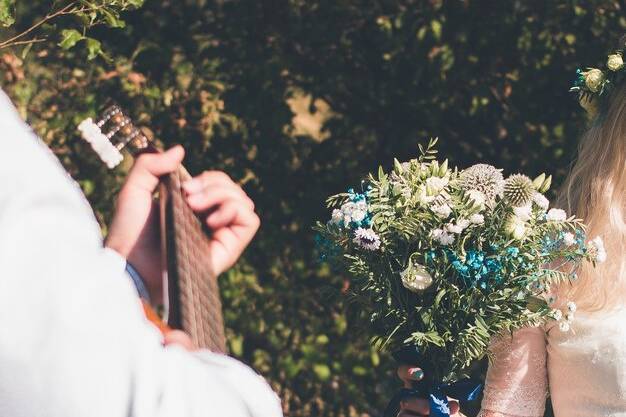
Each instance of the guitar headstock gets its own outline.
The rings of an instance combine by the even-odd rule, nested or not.
[[[121,151],[127,146],[132,153],[144,151],[151,148],[152,146],[148,138],[117,105],[111,105],[102,112],[99,119],[95,121],[91,118],[86,119],[79,124],[78,128],[83,139],[88,142],[104,163],[111,169],[115,167],[122,161],[123,157]]]

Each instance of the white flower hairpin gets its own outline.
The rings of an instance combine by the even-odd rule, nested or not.
[[[623,80],[626,72],[626,66],[624,62],[624,56],[626,53],[626,44],[623,44],[621,48],[609,55],[606,64],[606,70],[602,70],[597,68],[588,68],[584,71],[577,68],[577,77],[570,91],[578,93],[578,98],[581,106],[593,117],[598,113],[600,99],[606,96],[609,91]]]

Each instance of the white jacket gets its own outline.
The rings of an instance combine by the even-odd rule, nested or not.
[[[0,417],[36,416],[41,417],[157,417],[161,416],[272,417],[282,416],[278,399],[263,379],[246,366],[231,358],[204,351],[192,354],[177,347],[163,348],[160,335],[144,316],[135,290],[124,272],[124,260],[114,253],[103,249],[99,229],[90,208],[77,185],[69,178],[53,155],[20,118],[6,95],[0,91]]]

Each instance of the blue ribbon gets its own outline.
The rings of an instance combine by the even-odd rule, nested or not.
[[[406,398],[413,397],[424,398],[425,393],[429,402],[430,410],[430,416],[435,417],[450,417],[450,411],[448,397],[456,399],[460,401],[472,401],[476,399],[482,390],[482,384],[470,379],[464,379],[451,384],[443,384],[430,388],[425,392],[419,389],[413,389],[403,388],[392,398],[385,410],[383,417],[394,417],[399,407],[399,403]]]

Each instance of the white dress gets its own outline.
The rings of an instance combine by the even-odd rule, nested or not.
[[[19,118],[8,98],[0,91],[0,416],[15,417],[282,417],[279,400],[264,380],[248,367],[231,358],[206,351],[190,353],[176,346],[163,347],[161,335],[144,317],[136,291],[124,272],[125,261],[111,251],[104,250],[95,218],[79,189],[68,177],[54,157]]]
[[[555,325],[549,325],[544,328],[528,328],[520,330],[512,336],[501,337],[492,344],[495,359],[488,371],[480,417],[543,417],[546,397],[549,391],[555,417],[626,417],[626,308],[621,306],[610,311],[589,313],[577,312],[571,331],[563,332]]]

